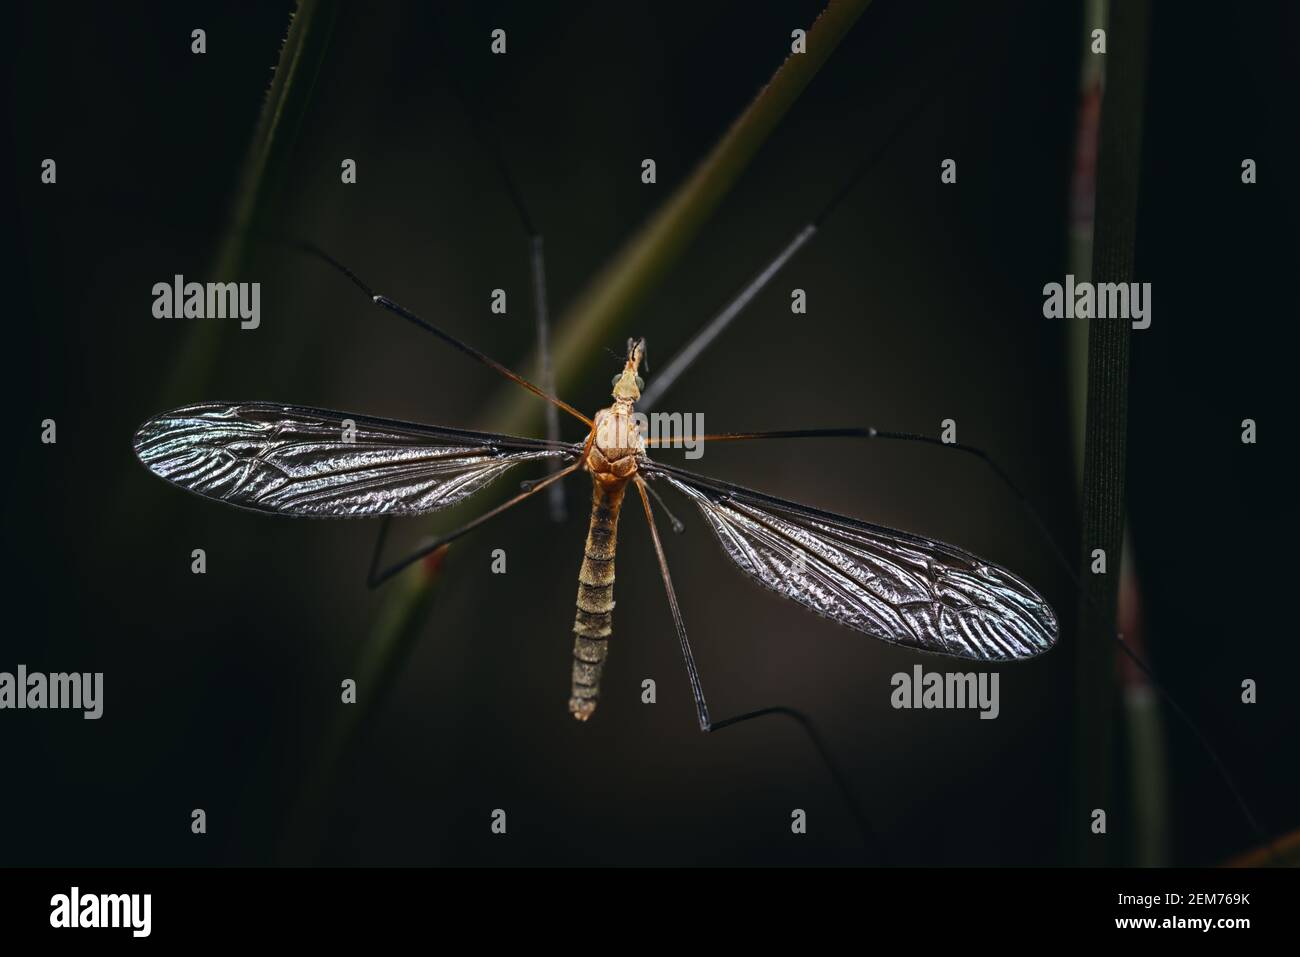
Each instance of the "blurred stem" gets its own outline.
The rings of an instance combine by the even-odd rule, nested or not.
[[[1093,866],[1117,863],[1120,844],[1110,833],[1122,820],[1113,773],[1118,742],[1119,700],[1116,679],[1118,589],[1122,568],[1130,331],[1127,319],[1089,319],[1087,393],[1084,457],[1081,570],[1084,581],[1076,654],[1074,726],[1075,754],[1073,810],[1071,817],[1079,863]],[[1096,282],[1129,282],[1133,279],[1149,10],[1149,0],[1111,0],[1108,19],[1110,49],[1107,56],[1099,142],[1092,279]],[[1109,833],[1094,834],[1090,826],[1096,809],[1106,812]],[[1105,552],[1105,572],[1092,573],[1094,549]]]
[[[1157,695],[1148,684],[1135,682],[1125,689],[1124,700],[1127,747],[1126,751],[1129,780],[1129,797],[1133,820],[1132,863],[1139,867],[1161,867],[1167,864],[1167,839],[1169,815],[1166,774],[1167,761],[1164,744],[1163,724]]]
[[[214,259],[212,278],[219,281],[234,281],[245,265],[250,240],[268,219],[268,212],[288,170],[293,149],[309,105],[314,83],[326,53],[339,7],[339,0],[300,0],[290,20],[280,54],[240,175],[226,231]],[[217,362],[228,327],[217,322],[191,323],[191,331],[165,385],[160,403],[164,409],[191,400],[209,379]]]

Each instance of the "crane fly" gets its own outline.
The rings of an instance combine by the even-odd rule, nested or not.
[[[556,469],[544,478],[523,483],[523,491],[380,573],[372,560],[372,586],[532,495],[580,470],[592,476],[592,509],[579,573],[569,712],[582,722],[597,708],[612,626],[617,528],[626,492],[634,486],[646,517],[702,730],[713,728],[652,508],[647,480],[663,482],[694,502],[730,559],[751,579],[817,614],[876,639],[930,653],[984,662],[1031,658],[1051,648],[1059,634],[1056,616],[1042,596],[1018,576],[954,546],[788,501],[652,460],[646,449],[667,444],[643,435],[633,411],[645,384],[638,373],[645,353],[645,339],[629,340],[624,369],[614,379],[611,404],[591,418],[383,296],[376,296],[347,268],[314,249],[367,293],[375,303],[420,326],[581,421],[589,430],[584,442],[572,443],[446,428],[267,402],[209,402],[182,407],[147,420],[133,437],[136,456],[153,474],[183,489],[237,507],[293,517],[339,518],[412,516],[448,508],[475,494],[521,463],[547,461]],[[852,429],[696,435],[695,442],[849,434]]]

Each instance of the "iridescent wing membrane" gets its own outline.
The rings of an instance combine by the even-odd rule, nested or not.
[[[1000,660],[1031,657],[1050,649],[1058,635],[1058,623],[1050,606],[1033,588],[1013,574],[952,546],[793,503],[655,462],[643,467],[648,475],[659,476],[694,501],[732,561],[761,584],[823,616],[871,637],[933,653],[979,660]]]
[[[248,509],[292,516],[321,517],[356,517],[417,514],[450,507],[478,491],[516,465],[542,459],[574,460],[582,446],[427,426],[311,408],[263,402],[228,403],[208,402],[177,409],[145,421],[134,438],[135,454],[152,473],[188,491]]]

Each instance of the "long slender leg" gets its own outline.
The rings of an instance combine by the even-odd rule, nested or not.
[[[775,706],[755,710],[714,722],[710,718],[698,670],[687,635],[648,495],[646,483],[638,476],[635,481],[646,515],[689,680],[701,730],[708,734],[754,719],[770,716],[783,716],[796,722],[807,736],[828,772],[860,831],[864,842],[881,860],[885,859],[884,847],[867,820],[848,785],[847,779],[832,755],[812,720],[802,712],[785,706]]]
[[[715,722],[706,730],[714,732],[754,719],[770,716],[780,716],[788,718],[797,723],[806,735],[830,776],[845,805],[849,810],[864,842],[881,862],[888,863],[889,856],[882,840],[872,827],[850,787],[847,778],[827,746],[820,732],[811,718],[799,710],[783,706],[772,706],[744,713]]]
[[[645,483],[645,489],[652,496],[669,519],[672,528],[674,532],[679,534],[685,530],[685,525],[676,516],[671,510],[657,490],[650,483]]]
[[[555,391],[553,369],[550,352],[549,316],[546,283],[543,237],[539,234],[529,236],[530,244],[530,264],[534,301],[536,332],[542,386],[549,394]],[[563,484],[555,484],[550,488],[549,499],[551,519],[557,523],[565,521],[566,509]],[[546,406],[546,436],[551,441],[559,441],[559,428],[558,409],[553,403]],[[548,460],[548,470],[553,473],[559,469],[558,460]]]
[[[375,304],[439,338],[444,342],[583,422],[588,427],[592,427],[592,421],[572,406],[525,379],[504,365],[432,324],[412,311],[385,296],[378,294],[349,268],[312,243],[301,240],[278,237],[267,238],[320,259],[347,278]]]
[[[452,86],[453,95],[461,101],[476,137],[492,157],[503,186],[529,243],[529,260],[541,386],[549,394],[554,394],[555,386],[550,351],[549,310],[546,281],[544,239],[528,209],[521,190],[510,170],[497,138],[480,110],[471,104],[469,97],[453,81]],[[556,522],[562,522],[566,515],[563,485],[551,485],[549,497],[551,517]],[[547,406],[545,422],[547,438],[556,442],[559,438],[558,405],[551,403]],[[559,464],[552,460],[548,464],[548,471],[555,472]]]
[[[421,546],[405,557],[381,572],[377,572],[380,553],[387,536],[388,522],[387,517],[381,526],[372,558],[368,578],[368,586],[373,589],[415,562],[476,528],[534,494],[575,471],[581,466],[583,460],[579,458],[574,463],[555,473],[528,485],[525,490],[457,529]]]
[[[712,727],[696,663],[687,635],[664,552],[657,530],[644,481],[637,477],[636,483],[645,511],[678,638],[684,660],[701,730],[707,732]]]
[[[370,563],[367,574],[367,582],[369,587],[374,588],[378,583],[376,578],[383,549],[386,542],[391,522],[391,516],[385,515],[380,521]]]

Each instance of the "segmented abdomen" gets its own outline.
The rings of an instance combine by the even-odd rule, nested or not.
[[[608,640],[612,632],[613,591],[615,576],[614,563],[617,539],[617,525],[626,485],[607,487],[599,482],[594,482],[592,510],[582,564],[579,575],[571,694],[569,709],[577,720],[586,720],[595,710],[598,700],[601,675],[608,652]]]

